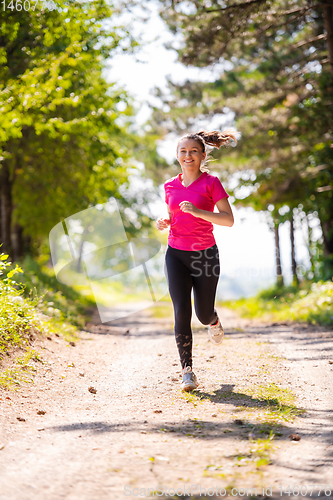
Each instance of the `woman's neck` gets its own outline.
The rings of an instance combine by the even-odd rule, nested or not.
[[[202,171],[196,172],[184,172],[184,170],[181,174],[181,181],[184,186],[187,187],[191,184],[202,175],[203,172]]]

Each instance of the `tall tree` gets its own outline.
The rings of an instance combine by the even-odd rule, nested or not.
[[[169,83],[171,95],[164,95],[159,91],[155,92],[170,109],[167,114],[155,108],[152,122],[157,129],[165,133],[175,130],[182,132],[193,127],[201,118],[225,117],[232,111],[242,138],[238,146],[223,162],[223,167],[231,173],[241,169],[254,174],[252,184],[258,191],[261,181],[265,184],[265,177],[270,179],[273,189],[271,193],[260,192],[263,197],[275,196],[275,202],[280,204],[280,197],[293,209],[295,200],[304,207],[306,213],[317,213],[321,222],[326,260],[325,277],[331,276],[333,268],[333,151],[332,147],[333,131],[332,97],[333,93],[332,50],[332,1],[290,0],[249,0],[244,2],[213,0],[191,0],[185,3],[180,0],[161,0],[161,14],[172,31],[183,35],[183,46],[177,48],[180,61],[187,65],[220,68],[220,77],[211,83],[187,81],[183,84]],[[292,186],[297,186],[297,197]],[[223,153],[215,155],[222,160]]]
[[[47,237],[51,227],[62,219],[93,204],[104,202],[111,196],[118,198],[123,211],[135,204],[141,226],[148,227],[149,219],[140,207],[140,203],[126,192],[129,182],[129,167],[135,170],[134,149],[140,138],[131,132],[133,110],[132,101],[124,91],[113,89],[113,84],[107,84],[102,75],[105,61],[120,45],[124,50],[134,48],[137,43],[126,29],[120,26],[112,27],[105,22],[114,12],[114,8],[101,0],[77,3],[60,0],[55,10],[42,10],[17,11],[3,10],[0,14],[1,31],[0,38],[0,99],[1,117],[0,140],[0,209],[2,250],[17,258],[34,242],[31,251],[36,251],[41,237]],[[138,229],[124,216],[124,224],[132,234]]]

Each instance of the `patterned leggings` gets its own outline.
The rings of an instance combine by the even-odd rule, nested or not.
[[[217,244],[207,249],[198,251],[186,251],[173,248],[168,245],[165,257],[165,271],[167,278],[170,295],[173,303],[175,323],[174,327],[175,331],[175,336],[182,367],[188,366],[192,367],[192,339],[191,320],[192,314],[191,293],[192,287],[194,294],[194,304],[196,314],[200,322],[206,325],[216,322],[217,314],[214,307],[217,285],[220,273],[220,269],[219,254]]]

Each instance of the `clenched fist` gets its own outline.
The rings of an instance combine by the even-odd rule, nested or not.
[[[160,218],[156,221],[156,225],[157,229],[161,231],[165,229],[169,226],[171,222],[171,218],[170,217],[168,218]]]

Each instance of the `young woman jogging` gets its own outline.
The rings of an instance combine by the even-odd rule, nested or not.
[[[180,164],[182,172],[164,183],[165,197],[169,218],[159,218],[156,223],[158,230],[163,230],[169,227],[168,245],[165,257],[165,267],[170,295],[173,303],[175,320],[174,331],[182,368],[182,390],[191,391],[197,388],[199,384],[192,368],[192,340],[191,319],[192,315],[191,292],[193,287],[195,312],[200,322],[208,326],[208,334],[210,341],[217,346],[223,341],[224,331],[214,306],[217,286],[220,273],[219,253],[213,233],[213,224],[232,227],[234,220],[227,194],[218,178],[208,173],[207,162],[207,146],[217,147],[235,145],[237,142],[234,131],[227,130],[223,132],[217,131],[203,131],[181,137],[177,145],[177,159]],[[218,213],[213,211],[216,205]]]

